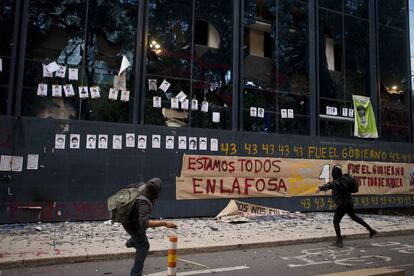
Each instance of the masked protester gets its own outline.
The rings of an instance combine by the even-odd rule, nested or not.
[[[369,231],[370,237],[372,237],[377,234],[377,231],[372,228],[363,220],[355,214],[351,192],[350,192],[348,187],[349,183],[347,183],[349,178],[344,177],[340,166],[337,165],[333,167],[331,174],[332,174],[333,181],[319,187],[319,190],[322,191],[332,190],[332,195],[333,199],[337,206],[335,212],[333,222],[336,234],[336,241],[332,245],[342,248],[343,244],[340,227],[340,222],[344,215],[347,214],[354,221],[362,225]]]
[[[150,204],[146,201],[139,198],[135,203],[134,208],[128,218],[127,222],[122,224],[127,233],[132,237],[126,242],[126,247],[134,247],[136,250],[136,254],[133,267],[132,267],[130,275],[133,276],[138,276],[142,275],[143,267],[145,259],[149,251],[149,243],[146,234],[147,227],[155,228],[164,226],[168,228],[176,228],[177,226],[173,222],[150,220],[151,208]],[[127,187],[130,188],[137,188],[145,184],[145,188],[141,193],[150,200],[153,205],[156,199],[158,198],[161,190],[161,180],[158,178],[153,178],[146,183],[132,184]]]

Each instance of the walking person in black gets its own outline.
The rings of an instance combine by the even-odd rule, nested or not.
[[[333,222],[336,234],[336,241],[332,245],[342,248],[343,244],[340,227],[340,221],[346,213],[351,219],[365,227],[369,232],[370,238],[377,234],[377,231],[372,228],[363,220],[355,214],[353,202],[351,193],[348,187],[349,178],[342,174],[342,171],[340,166],[337,165],[333,167],[331,174],[332,174],[333,181],[319,187],[319,190],[322,191],[332,190],[332,195],[333,199],[337,206],[335,212]]]
[[[151,204],[145,200],[139,198],[136,202],[133,210],[129,216],[127,222],[122,224],[126,231],[131,237],[126,243],[126,247],[134,247],[136,250],[136,255],[130,276],[138,276],[142,275],[144,262],[149,251],[149,243],[146,234],[147,227],[155,228],[164,226],[168,228],[176,228],[177,226],[173,222],[150,220],[150,217],[152,206],[157,198],[158,198],[161,190],[161,180],[158,178],[153,178],[145,183],[133,184],[129,185],[128,188],[138,188],[145,184],[145,187],[141,194],[145,196],[151,203]]]

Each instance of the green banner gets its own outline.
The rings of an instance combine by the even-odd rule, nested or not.
[[[369,97],[353,95],[353,101],[355,118],[354,127],[354,136],[362,138],[378,138],[378,133],[376,125],[375,115]]]

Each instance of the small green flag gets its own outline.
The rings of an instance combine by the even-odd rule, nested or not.
[[[353,101],[355,118],[354,125],[354,136],[362,138],[378,138],[378,133],[376,125],[375,115],[369,97],[353,95]]]

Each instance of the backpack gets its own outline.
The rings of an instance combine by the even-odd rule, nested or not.
[[[124,223],[128,222],[128,218],[134,208],[135,202],[140,199],[145,201],[149,204],[151,209],[153,208],[152,202],[145,196],[142,193],[145,188],[145,183],[137,188],[126,188],[122,189],[115,194],[109,197],[107,201],[108,209],[111,215],[111,220],[113,224],[115,222]]]
[[[358,193],[359,191],[359,185],[356,177],[352,176],[348,174],[344,174],[342,177],[344,181],[346,184],[348,192],[353,193]]]

